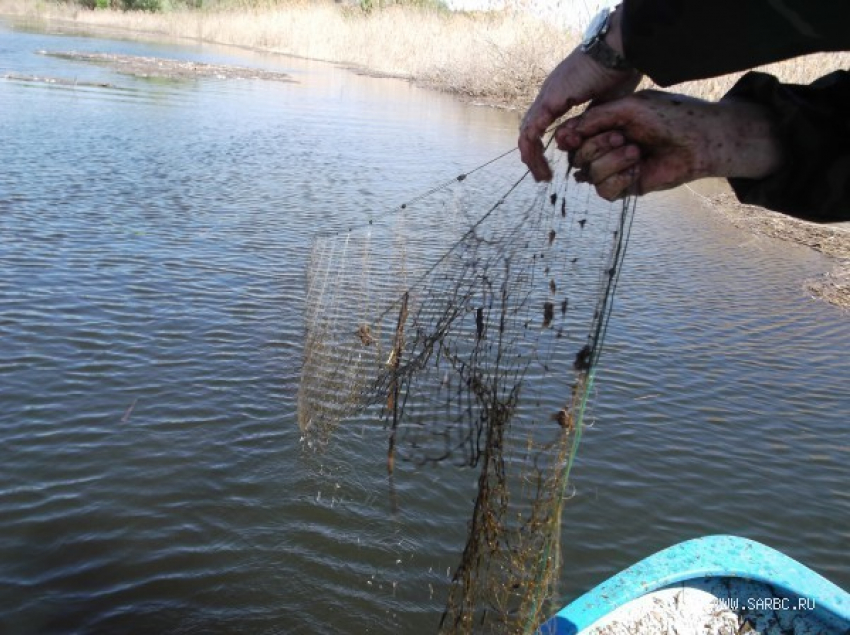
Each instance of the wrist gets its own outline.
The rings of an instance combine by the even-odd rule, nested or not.
[[[632,72],[633,68],[623,54],[623,48],[620,24],[621,13],[619,5],[614,11],[603,9],[592,20],[589,25],[579,48],[586,55],[595,62],[606,69],[621,72]]]
[[[710,170],[715,177],[760,179],[765,178],[780,168],[784,160],[783,151],[772,116],[769,110],[755,103],[732,99],[725,99],[717,103],[719,130],[714,139],[709,139],[711,161]]]

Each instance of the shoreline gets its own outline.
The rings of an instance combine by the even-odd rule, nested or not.
[[[824,301],[845,310],[850,310],[850,222],[823,224],[803,220],[757,206],[740,203],[728,185],[721,179],[715,179],[721,191],[708,194],[703,194],[690,186],[686,186],[694,196],[699,197],[712,212],[721,216],[732,225],[750,234],[781,240],[804,246],[819,252],[831,260],[833,267],[816,278],[806,280],[803,286],[812,298]]]
[[[241,5],[220,4],[210,9],[169,8],[156,12],[88,9],[76,4],[36,0],[0,0],[0,15],[10,19],[115,33],[135,39],[171,39],[220,45],[341,65],[368,76],[402,79],[427,88],[445,92],[475,104],[522,111],[529,106],[546,76],[581,39],[581,28],[566,30],[516,8],[496,11],[457,12],[436,8],[437,4],[394,4],[370,10],[346,1],[271,0],[269,4]],[[786,82],[809,83],[824,73],[824,69],[850,67],[850,51],[809,55],[757,68]],[[720,99],[743,73],[735,73],[725,76],[680,84],[671,90],[710,101]],[[639,88],[659,88],[646,78]]]
[[[183,40],[213,44],[336,64],[365,75],[408,80],[424,88],[439,90],[477,104],[520,110],[530,104],[545,76],[580,39],[578,33],[563,30],[519,11],[455,12],[404,3],[366,12],[357,5],[324,1],[286,0],[261,7],[219,7],[212,9],[176,9],[157,13],[86,8],[69,4],[39,3],[33,0],[0,0],[0,14],[14,20],[109,32],[138,39]]]
[[[511,15],[501,14],[443,16],[432,11],[404,7],[365,14],[358,9],[332,3],[308,6],[303,4],[279,5],[278,9],[246,10],[242,13],[222,9],[206,12],[198,10],[155,14],[106,10],[90,10],[68,5],[35,5],[25,0],[16,4],[0,0],[0,16],[13,20],[30,21],[70,28],[117,33],[133,39],[188,40],[335,64],[361,75],[410,81],[424,88],[447,93],[475,105],[520,111],[527,107],[546,74],[561,58],[551,55],[552,50],[570,50],[578,37],[569,33],[554,34],[550,28],[543,41],[531,46],[523,39],[541,25],[537,19],[520,20],[512,32],[503,30]],[[305,11],[321,12],[318,19],[331,21],[348,13],[354,30],[376,26],[383,28],[407,21],[425,20],[427,26],[438,29],[442,38],[449,37],[458,24],[473,28],[464,43],[468,46],[489,30],[499,30],[500,43],[491,40],[488,56],[462,64],[456,72],[448,70],[455,61],[450,54],[438,63],[420,65],[418,72],[402,68],[394,58],[372,65],[348,55],[311,55],[299,50],[297,41],[288,47],[259,46],[247,37],[263,35],[245,30],[263,16],[273,16],[278,20],[287,11],[303,20],[314,17]],[[816,279],[807,281],[805,287],[811,296],[850,311],[850,223],[828,224],[811,223],[758,207],[739,203],[724,182],[725,191],[707,196],[686,185],[692,194],[702,199],[708,207],[741,230],[807,246],[830,257],[834,263],[833,269]],[[823,70],[823,55],[808,57],[809,63],[773,65],[767,69],[788,81],[804,81],[812,75],[811,68]],[[737,76],[727,77],[676,86],[676,90],[704,98],[724,93]],[[221,19],[238,17],[244,21],[221,37],[212,37]],[[490,75],[504,75],[495,82],[479,83],[471,77],[483,69]],[[518,51],[519,55],[508,69],[498,62]],[[371,47],[380,54],[390,45],[382,40]],[[410,44],[409,38],[421,36],[407,33],[399,38],[405,46]],[[847,54],[832,54],[840,65]],[[548,55],[538,55],[548,47]]]

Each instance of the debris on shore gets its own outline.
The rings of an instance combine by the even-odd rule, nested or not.
[[[88,53],[75,51],[61,52],[38,51],[40,54],[61,59],[105,65],[119,73],[144,78],[156,78],[178,80],[184,80],[204,78],[221,79],[256,79],[270,81],[295,82],[287,73],[254,68],[214,64],[191,61],[107,53]]]
[[[32,83],[40,83],[70,87],[103,88],[118,89],[119,87],[113,84],[106,82],[97,82],[79,81],[75,78],[73,79],[58,77],[43,76],[13,73],[7,73],[2,76],[4,80]]]
[[[818,279],[806,281],[806,290],[814,296],[837,306],[850,310],[850,260],[845,260],[832,271],[826,273]]]

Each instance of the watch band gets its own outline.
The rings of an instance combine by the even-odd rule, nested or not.
[[[622,71],[632,70],[632,65],[621,55],[600,38],[596,40],[588,45],[583,45],[582,50],[593,59],[600,64],[605,67],[613,70]]]

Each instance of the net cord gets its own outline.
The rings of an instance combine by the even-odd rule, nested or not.
[[[567,485],[582,437],[584,417],[587,407],[589,396],[592,392],[595,380],[598,361],[602,350],[614,304],[614,299],[627,249],[637,203],[636,198],[631,197],[623,200],[623,208],[620,218],[620,227],[616,251],[612,259],[615,270],[601,303],[600,317],[592,336],[593,340],[591,361],[586,377],[585,387],[576,417],[574,438],[566,464],[557,502],[560,508],[566,498]],[[538,562],[538,571],[542,572],[551,554],[551,543],[547,542]],[[529,613],[529,620],[524,627],[524,633],[528,634],[534,632],[537,627],[533,621],[538,612],[539,606]]]

